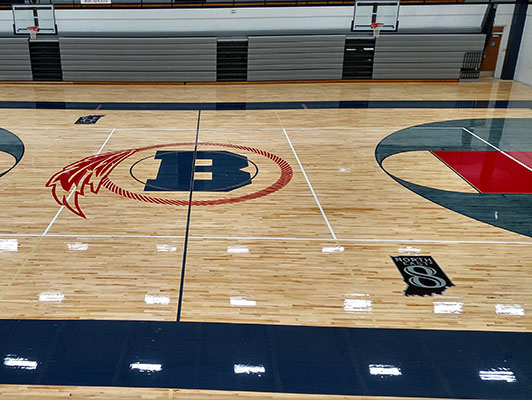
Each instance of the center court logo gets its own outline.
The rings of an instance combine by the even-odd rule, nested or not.
[[[281,158],[267,151],[240,145],[216,143],[197,143],[201,147],[209,150],[196,151],[184,150],[196,145],[196,143],[174,143],[112,152],[87,157],[68,165],[51,177],[45,186],[52,188],[52,194],[57,203],[66,207],[76,215],[86,218],[79,201],[81,196],[91,193],[98,194],[102,187],[122,197],[153,204],[176,206],[203,206],[235,203],[262,197],[280,190],[292,179],[293,171],[289,164]],[[259,173],[259,159],[267,165],[268,172],[266,180],[270,180],[269,184],[256,191],[249,190],[244,194],[234,196],[231,192],[246,188],[251,185]],[[173,193],[188,193],[193,186],[194,192],[219,193],[220,197],[192,201],[164,196]],[[136,189],[124,187],[122,181],[115,183],[112,172],[126,165],[129,179],[138,185]],[[160,162],[155,175],[145,180],[140,172],[145,161]],[[154,196],[145,192],[155,192]]]

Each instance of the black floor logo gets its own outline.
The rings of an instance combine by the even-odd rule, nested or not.
[[[408,285],[404,292],[405,296],[411,296],[415,295],[422,296],[428,295],[441,294],[449,287],[455,286],[431,256],[390,256],[401,273],[404,281]]]
[[[105,115],[90,115],[86,116],[83,116],[79,118],[78,119],[75,123],[76,124],[95,124],[100,118],[104,116]]]

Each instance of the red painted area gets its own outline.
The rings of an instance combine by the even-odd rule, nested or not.
[[[499,151],[433,151],[433,153],[482,193],[532,193],[532,171]],[[532,152],[506,152],[506,153],[532,169]]]
[[[520,151],[522,152],[505,152],[515,158],[532,169],[532,152],[526,152]]]

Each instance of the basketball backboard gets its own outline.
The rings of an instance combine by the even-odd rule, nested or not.
[[[28,34],[28,27],[38,27],[39,34],[56,34],[56,27],[54,9],[53,5],[12,5],[13,15],[14,34]]]
[[[355,2],[354,13],[351,30],[354,31],[372,31],[372,24],[379,23],[383,25],[380,27],[380,31],[396,31],[398,27],[398,18],[400,2],[395,0],[383,0],[379,1],[371,0],[356,0]]]

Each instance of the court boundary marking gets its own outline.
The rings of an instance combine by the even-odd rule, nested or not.
[[[334,239],[330,238],[302,237],[288,237],[244,236],[197,236],[189,235],[189,240],[240,240],[273,241],[313,241],[330,242],[334,240],[341,242],[380,243],[415,243],[438,244],[466,244],[521,245],[532,245],[532,241],[500,241],[478,240],[449,240],[427,239],[397,239],[375,238],[338,238]],[[184,239],[185,235],[139,235],[101,234],[46,234],[47,238],[117,238],[133,239],[137,238],[142,239]],[[41,234],[14,234],[0,233],[0,237],[4,238],[27,237],[45,237]]]
[[[329,130],[351,130],[394,129],[398,130],[407,128],[412,129],[427,129],[421,126],[392,125],[382,126],[377,126],[354,127],[340,126],[306,127],[286,127],[287,131],[298,130],[318,131]],[[112,127],[100,127],[84,125],[71,127],[67,126],[24,126],[2,125],[3,129],[46,129],[69,130],[99,130],[108,131]],[[235,128],[219,128],[211,127],[202,129],[209,131],[220,131],[224,132],[229,131],[233,132],[239,130],[278,131],[279,127],[264,127],[246,126]],[[195,132],[195,128],[169,128],[165,127],[157,128],[143,128],[122,127],[118,128],[113,128],[117,131],[186,131]],[[464,128],[459,126],[454,127],[438,126],[434,126],[439,130],[454,130]],[[484,119],[503,118],[505,117],[497,117],[489,116]],[[509,117],[509,119],[518,118],[526,118],[525,117]]]

